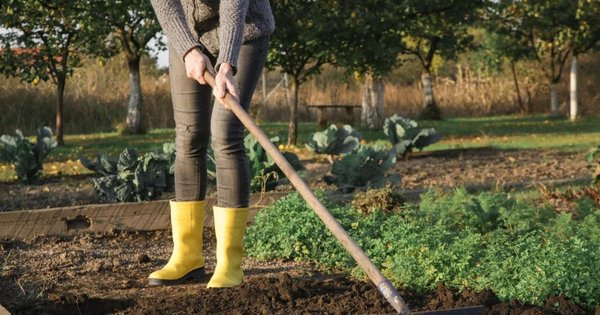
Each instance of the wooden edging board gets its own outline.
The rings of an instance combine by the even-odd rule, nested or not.
[[[107,232],[115,230],[145,231],[170,229],[170,211],[168,201],[157,201],[134,203],[100,204],[58,208],[31,210],[0,212],[0,238],[17,239],[24,239],[38,235],[55,235],[64,236],[89,232]],[[494,188],[515,189],[533,187],[540,185],[552,186],[589,181],[589,177],[553,180],[531,181],[516,183],[506,183],[502,185],[476,185],[464,187],[471,193]],[[265,207],[289,193],[288,191],[262,194],[252,194],[250,200],[251,207],[248,222],[252,223],[258,209]],[[418,200],[420,195],[429,189],[417,189],[415,190],[399,190],[398,192],[407,200]],[[205,226],[213,226],[212,206],[216,203],[216,199],[212,198],[207,200],[208,204],[206,213]],[[354,195],[333,193],[328,197],[342,201],[351,201]],[[447,187],[441,189],[448,190],[453,188]]]
[[[130,203],[97,204],[34,210],[13,211],[0,213],[0,238],[17,239],[24,239],[38,235],[54,235],[63,236],[89,232],[106,232],[116,230],[145,231],[170,229],[170,209],[168,200]],[[248,222],[252,222],[256,213],[259,209],[268,205],[288,194],[290,192],[275,192],[277,193],[255,194],[251,195],[250,201],[251,207]],[[213,226],[212,206],[216,203],[216,198],[207,199],[208,204],[205,221],[205,226]]]

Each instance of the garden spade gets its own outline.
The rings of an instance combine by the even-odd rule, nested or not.
[[[373,282],[379,291],[391,305],[399,314],[411,314],[410,310],[395,288],[391,283],[371,261],[364,252],[354,241],[328,210],[318,199],[303,180],[262,130],[231,94],[227,93],[222,102],[228,105],[231,110],[271,157],[300,194],[315,212],[327,227]],[[481,314],[485,309],[481,306],[476,307],[431,312],[430,314]],[[214,88],[215,82],[214,74],[208,71],[204,71],[204,78],[210,86]],[[418,314],[428,314],[427,312]]]

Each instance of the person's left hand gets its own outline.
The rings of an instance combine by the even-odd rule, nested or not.
[[[215,78],[215,86],[213,90],[214,96],[218,99],[223,99],[228,91],[239,103],[239,90],[237,81],[233,78],[233,70],[232,66],[228,63],[223,63],[219,66],[219,70]],[[228,105],[223,102],[221,102],[225,108],[230,109]]]

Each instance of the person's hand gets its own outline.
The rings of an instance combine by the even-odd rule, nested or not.
[[[232,66],[228,63],[223,63],[219,66],[219,70],[215,78],[215,86],[213,90],[214,96],[218,99],[223,99],[228,91],[239,103],[239,90],[237,82],[233,76],[233,70]],[[230,109],[228,105],[223,102],[221,102],[225,108]]]
[[[184,61],[186,70],[186,74],[188,78],[198,81],[201,85],[208,84],[204,78],[204,71],[209,71],[210,73],[214,73],[213,67],[208,57],[196,48],[189,51],[184,57]]]

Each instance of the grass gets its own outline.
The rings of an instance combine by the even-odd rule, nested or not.
[[[140,152],[147,152],[161,149],[163,143],[174,141],[175,136],[174,130],[168,129],[156,129],[142,135],[121,135],[115,132],[74,135],[67,135],[65,138],[66,145],[59,147],[52,151],[47,160],[50,162],[59,162],[69,160],[75,160],[81,157],[93,158],[98,154],[105,154],[115,156],[127,148],[134,148]]]
[[[499,149],[554,149],[575,151],[580,150],[585,150],[600,143],[600,117],[587,117],[574,122],[564,119],[554,119],[547,116],[539,115],[535,116],[501,116],[478,118],[453,118],[441,121],[427,121],[421,122],[420,127],[432,127],[444,134],[444,139],[440,142],[428,148],[432,150],[480,147],[491,147]]]
[[[451,118],[440,121],[420,121],[420,127],[433,127],[445,136],[442,141],[427,148],[427,150],[439,150],[463,148],[491,147],[503,150],[522,149],[554,149],[576,151],[585,151],[600,143],[600,117],[587,117],[575,122],[562,119],[551,119],[546,116],[503,116],[471,118]],[[58,174],[73,175],[87,172],[77,161],[81,157],[94,158],[98,153],[116,157],[124,148],[134,148],[141,152],[160,150],[163,143],[173,141],[175,137],[174,129],[155,129],[144,135],[121,135],[115,132],[69,135],[65,137],[65,146],[59,147],[52,151],[46,161],[45,174]],[[267,122],[260,125],[270,137],[278,136],[281,144],[286,142],[288,126],[287,122]],[[299,123],[298,134],[298,146],[303,147],[311,138],[317,127],[315,123]],[[387,142],[386,136],[380,131],[363,130],[358,128],[368,142]],[[0,163],[0,180],[12,179],[15,175],[10,165]]]
[[[540,149],[585,150],[600,143],[600,117],[587,117],[574,122],[564,119],[555,119],[540,115],[533,116],[503,116],[468,118],[451,118],[440,121],[420,121],[419,126],[425,128],[434,128],[445,136],[442,141],[427,148],[427,150],[435,150],[464,148],[491,147],[499,149]],[[262,128],[271,136],[278,136],[283,142],[287,137],[287,123],[281,122],[263,123]],[[300,145],[308,142],[316,129],[316,123],[299,123],[298,140]],[[382,131],[365,130],[357,128],[368,142],[388,142]]]

